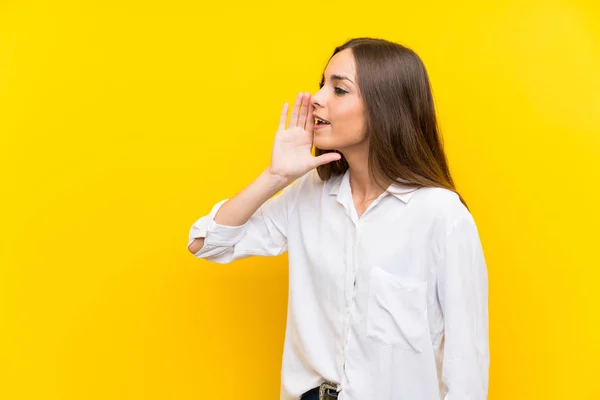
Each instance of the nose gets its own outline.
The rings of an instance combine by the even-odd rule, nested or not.
[[[322,106],[321,91],[319,91],[312,96],[311,95],[310,101],[313,107],[316,108],[321,108]]]

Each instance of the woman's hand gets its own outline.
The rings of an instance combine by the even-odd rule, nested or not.
[[[279,128],[276,135],[273,147],[271,163],[269,167],[270,173],[291,181],[305,174],[312,169],[327,163],[339,160],[342,156],[337,153],[327,153],[315,158],[312,154],[314,119],[312,115],[313,109],[310,99],[310,93],[299,93],[290,117],[288,128],[285,128],[287,119],[288,103],[284,104],[281,114]]]

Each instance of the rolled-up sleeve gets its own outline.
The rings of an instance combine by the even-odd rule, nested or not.
[[[198,258],[203,258],[218,263],[225,264],[233,261],[251,256],[275,256],[284,253],[287,249],[287,234],[288,218],[294,207],[298,194],[302,179],[298,179],[287,187],[278,195],[266,201],[250,218],[245,224],[238,226],[224,226],[215,222],[214,218],[221,206],[230,199],[223,200],[214,205],[210,213],[200,218],[191,226],[188,239],[188,248],[196,238],[205,237],[204,246],[193,255]]]
[[[488,273],[479,234],[472,216],[468,214],[454,222],[446,236],[437,268],[437,289],[444,320],[444,346],[442,368],[442,383],[447,391],[444,400],[487,400],[490,357],[489,351],[488,284]]]

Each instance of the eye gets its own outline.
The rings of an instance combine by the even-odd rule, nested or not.
[[[347,93],[347,92],[337,87],[335,88],[334,89],[335,93],[339,95],[342,95]]]

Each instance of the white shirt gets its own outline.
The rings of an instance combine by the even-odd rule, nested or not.
[[[204,245],[194,256],[223,264],[254,255],[275,256],[289,251],[289,289],[287,319],[281,375],[281,400],[298,399],[303,393],[325,381],[338,383],[339,400],[481,400],[487,398],[489,362],[488,326],[488,291],[487,270],[478,231],[472,216],[453,191],[440,188],[415,188],[390,186],[380,197],[373,201],[359,219],[354,206],[348,172],[323,183],[314,168],[262,205],[245,225],[234,227],[219,225],[212,219],[226,199],[216,204],[210,213],[196,221],[190,229],[188,247],[196,237],[206,237]]]

